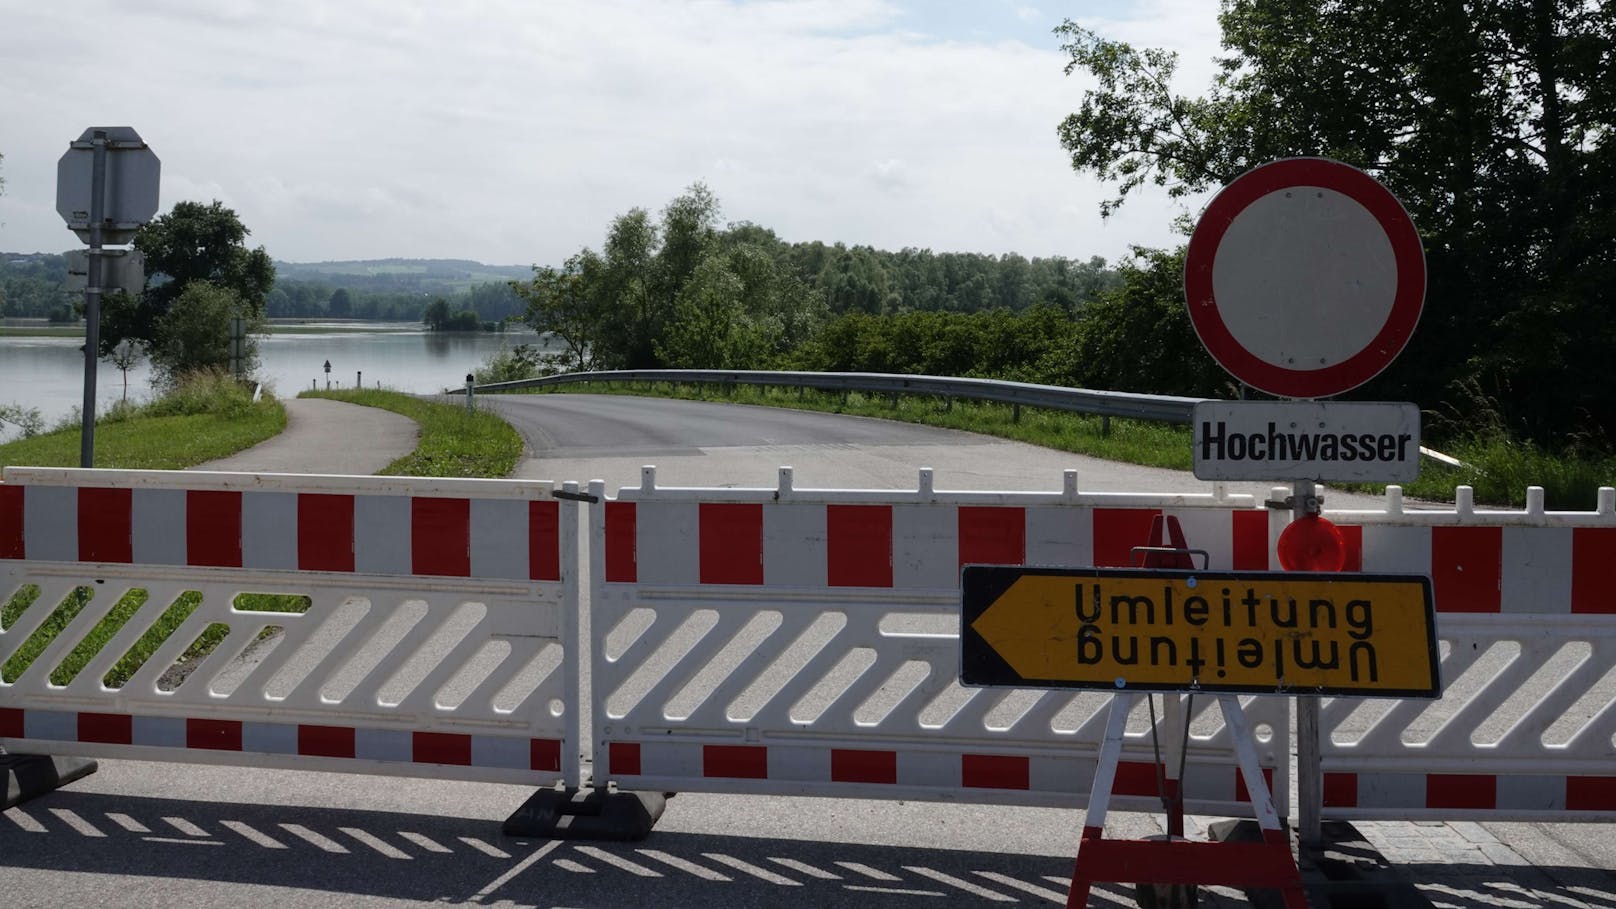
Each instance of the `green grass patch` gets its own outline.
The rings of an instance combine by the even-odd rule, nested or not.
[[[312,599],[305,595],[254,593],[241,593],[235,599],[232,605],[236,611],[305,614],[312,605]]]
[[[55,640],[73,619],[77,617],[94,596],[94,591],[88,587],[80,586],[71,591],[38,628],[24,642],[0,668],[0,679],[8,684],[14,683]]]
[[[76,326],[0,326],[0,337],[9,337],[82,338],[85,334],[85,328],[80,325]]]
[[[64,686],[69,684],[82,672],[84,668],[128,622],[148,600],[148,592],[143,589],[133,589],[124,594],[108,613],[53,671],[50,680],[53,685]]]
[[[414,324],[407,326],[396,324],[379,324],[364,322],[355,322],[333,325],[277,324],[273,323],[269,326],[268,333],[274,335],[319,335],[365,333],[378,334],[401,333],[410,333],[422,330],[424,326]]]
[[[107,688],[117,689],[122,687],[150,658],[156,651],[202,603],[202,594],[197,591],[184,591],[167,607],[162,615],[120,659],[102,680]]]
[[[217,649],[230,633],[230,627],[222,623],[210,623],[175,661],[159,680],[158,687],[160,691],[172,691],[177,689],[197,666]]]
[[[94,467],[114,469],[181,469],[236,453],[280,433],[287,423],[283,406],[277,401],[265,401],[245,417],[199,415],[147,418],[97,426]],[[80,461],[80,430],[57,431],[0,445],[0,464],[11,466],[76,467]]]
[[[94,467],[116,469],[180,469],[237,453],[281,432],[286,426],[286,413],[280,401],[267,397],[254,403],[251,393],[223,375],[203,375],[186,380],[165,396],[144,405],[117,405],[96,421]],[[76,467],[80,464],[81,432],[77,425],[0,445],[0,466]]]
[[[463,406],[435,403],[402,393],[377,389],[350,390],[301,392],[300,397],[326,398],[390,410],[415,420],[422,430],[415,450],[379,471],[379,475],[450,477],[504,477],[513,470],[522,454],[522,438],[502,419],[486,410],[468,414]]]
[[[0,630],[9,630],[33,602],[37,599],[41,592],[37,585],[29,584],[21,587],[11,596],[0,610]]]
[[[1616,456],[1554,455],[1534,445],[1503,438],[1469,438],[1452,442],[1444,451],[1465,464],[1460,468],[1425,460],[1418,480],[1405,485],[1406,493],[1417,498],[1451,500],[1455,486],[1472,486],[1477,503],[1517,507],[1524,506],[1528,486],[1543,486],[1546,510],[1595,510],[1600,486],[1616,486]]]

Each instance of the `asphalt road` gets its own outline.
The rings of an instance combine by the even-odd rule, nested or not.
[[[879,801],[679,795],[646,842],[627,844],[505,840],[499,825],[529,794],[519,786],[105,760],[100,773],[0,817],[0,884],[8,906],[411,906],[431,903],[548,907],[934,906],[1062,903],[1082,822],[1078,811]],[[794,466],[799,487],[912,488],[919,466],[935,468],[938,488],[1060,489],[1062,469],[1077,469],[1082,490],[1198,492],[1212,488],[1181,473],[1135,468],[949,431],[862,419],[702,403],[585,395],[484,398],[522,428],[531,451],[518,476],[638,485],[640,465],[657,464],[664,485],[774,486],[777,466]],[[1371,840],[1449,905],[1616,906],[1616,841],[1607,825],[1376,825]],[[1134,838],[1161,832],[1154,815],[1113,813],[1107,835]],[[1133,905],[1123,887],[1101,887],[1094,905]],[[1246,905],[1240,895],[1219,890],[1203,905]]]
[[[639,485],[641,466],[656,465],[659,485],[775,488],[779,466],[793,467],[796,488],[855,489],[915,489],[919,467],[933,468],[936,489],[1061,491],[1064,470],[1077,470],[1080,490],[1098,492],[1212,493],[1218,484],[1197,480],[1190,473],[1118,463],[965,432],[869,418],[764,407],[596,394],[488,395],[478,402],[495,409],[524,434],[529,455],[512,476],[557,480],[605,479],[608,490]],[[1374,507],[1378,498],[1327,492],[1326,507]],[[1274,487],[1265,483],[1227,483],[1226,491],[1266,497]]]

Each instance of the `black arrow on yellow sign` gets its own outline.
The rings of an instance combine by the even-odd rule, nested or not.
[[[1429,579],[1422,576],[1085,568],[1079,569],[967,566],[962,575],[961,683],[988,686],[1428,697],[1440,695],[1436,634]]]

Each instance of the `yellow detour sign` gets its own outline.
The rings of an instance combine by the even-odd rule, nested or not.
[[[1366,696],[1439,697],[1438,658],[1429,578],[1419,576],[1138,569],[1054,569],[972,565],[962,571],[961,683],[980,686],[1341,694]]]

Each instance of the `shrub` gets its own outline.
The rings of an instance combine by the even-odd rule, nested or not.
[[[238,416],[247,412],[252,404],[252,393],[221,369],[204,369],[185,373],[175,378],[172,389],[146,406],[145,413],[151,416],[170,416],[200,414],[211,414],[223,416]]]

